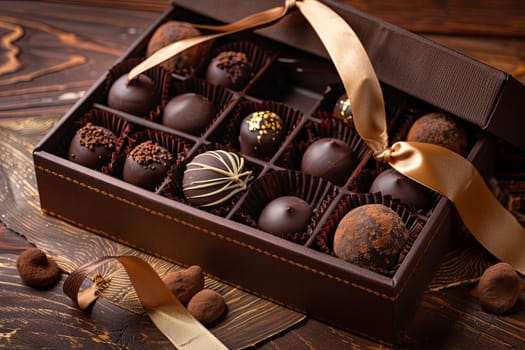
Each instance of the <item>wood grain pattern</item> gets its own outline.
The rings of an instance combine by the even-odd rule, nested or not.
[[[73,1],[0,1],[0,186],[1,198],[0,221],[8,223],[10,228],[0,224],[0,348],[11,349],[58,348],[99,349],[163,349],[172,347],[137,306],[133,313],[114,304],[133,302],[133,292],[129,290],[114,297],[114,301],[100,300],[89,313],[80,312],[61,291],[61,283],[49,291],[38,291],[21,284],[15,265],[18,254],[30,245],[26,238],[37,239],[40,246],[54,254],[67,249],[75,252],[75,258],[62,261],[64,267],[69,270],[90,257],[87,251],[58,235],[66,226],[87,246],[113,253],[137,252],[109,241],[101,239],[51,218],[42,219],[36,200],[30,153],[35,143],[72,104],[78,100],[124,50],[137,39],[167,5],[167,0],[140,1],[126,0],[110,2],[96,0]],[[353,5],[408,29],[416,31],[442,44],[515,75],[525,83],[525,51],[523,2],[506,0],[500,2],[480,1],[421,1],[416,8],[411,1],[366,1],[354,0]],[[499,316],[483,312],[476,298],[474,284],[426,293],[404,337],[402,348],[427,349],[522,349],[525,342],[525,289],[522,289],[520,301],[512,312]],[[260,349],[390,349],[385,346],[327,325],[312,319],[308,319],[277,335],[250,347]],[[148,257],[165,271],[176,267],[155,257]],[[229,331],[232,342],[243,336],[242,330]],[[106,273],[115,275],[115,267],[106,267]],[[257,314],[257,307],[252,305],[248,311]],[[114,285],[125,284],[117,278]]]

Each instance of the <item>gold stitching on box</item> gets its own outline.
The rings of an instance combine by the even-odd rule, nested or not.
[[[316,269],[296,262],[265,250],[260,249],[248,244],[231,238],[180,219],[166,215],[160,216],[157,212],[153,210],[119,196],[109,196],[106,192],[54,171],[39,165],[34,165],[37,169],[45,172],[59,178],[86,188],[90,190],[121,202],[138,208],[147,212],[150,214],[166,218],[171,218],[169,220],[200,231],[210,235],[260,253],[260,251],[266,255],[299,268],[327,278],[335,281],[375,295],[387,300],[394,301],[398,298],[398,295],[390,296],[372,289],[336,276],[324,272],[322,273]],[[92,228],[90,229],[85,225],[63,217],[56,213],[43,209],[43,212],[70,222],[82,228],[86,228],[90,231],[104,235],[118,242],[126,244],[136,249],[142,249],[111,234]]]

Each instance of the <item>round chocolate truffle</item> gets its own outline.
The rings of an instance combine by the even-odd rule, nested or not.
[[[176,96],[171,99],[165,107],[163,112],[162,123],[168,127],[195,135],[200,134],[206,127],[217,113],[215,106],[205,97],[196,93],[185,93]]]
[[[156,106],[160,104],[160,96],[151,78],[143,74],[138,76],[139,77],[128,83],[128,75],[124,74],[115,81],[109,89],[108,98],[108,106],[112,108],[138,116],[147,117],[150,111],[154,110]]]
[[[272,200],[264,207],[258,219],[258,224],[261,230],[273,234],[280,236],[285,236],[291,234],[305,232],[313,214],[313,209],[307,202],[302,199],[295,196],[283,196]]]
[[[187,164],[183,177],[183,191],[186,198],[191,205],[198,207],[213,207],[225,203],[236,194],[245,190],[252,179],[252,172],[245,169],[245,159],[234,153],[221,150],[203,152],[196,156],[191,162]]]
[[[177,21],[168,21],[156,29],[148,43],[146,51],[146,57],[150,56],[157,51],[162,48],[177,41],[188,38],[200,36],[201,32],[189,23]],[[209,45],[196,45],[159,64],[169,72],[174,72],[186,76],[191,75],[196,69],[201,58],[208,55]]]
[[[333,117],[336,118],[341,119],[348,123],[352,123],[353,121],[353,114],[349,98],[348,98],[346,93],[341,96],[338,99],[333,109]]]
[[[22,280],[28,285],[34,288],[43,289],[47,289],[55,285],[61,277],[61,271],[56,262],[51,258],[47,256],[45,252],[37,248],[28,248],[19,255],[16,263],[17,269]]]
[[[397,264],[399,259],[399,255],[405,243],[409,236],[409,233],[402,220],[397,213],[387,206],[380,204],[367,204],[353,209],[345,215],[338,225],[334,238],[334,253],[341,259],[378,272],[387,272],[392,270]]]
[[[382,172],[376,177],[371,186],[369,192],[374,193],[379,192],[383,195],[390,195],[394,198],[399,199],[403,203],[415,207],[415,208],[425,210],[428,204],[429,191],[423,186],[391,168]]]
[[[68,154],[68,159],[78,164],[94,169],[100,170],[102,166],[109,163],[113,152],[115,148],[116,137],[113,132],[103,127],[94,125],[92,123],[88,123],[78,130],[71,141]]]
[[[250,114],[242,121],[239,138],[241,152],[248,155],[260,158],[270,158],[276,151],[282,142],[284,134],[283,132],[282,121],[276,113],[269,111],[258,111]]]
[[[491,266],[485,270],[480,279],[478,286],[479,300],[484,309],[493,313],[500,314],[509,311],[516,303],[520,294],[520,280],[514,268],[507,263],[502,262]]]
[[[356,159],[353,151],[350,146],[341,140],[330,138],[321,138],[310,145],[306,150],[303,155],[301,163],[301,168],[302,172],[323,178],[339,186],[343,186],[353,170],[353,166]]]
[[[466,132],[458,122],[454,118],[443,113],[429,113],[416,120],[409,130],[407,137],[407,141],[421,142],[435,144],[449,149],[463,156],[467,155],[468,149],[468,137]]]
[[[150,190],[154,190],[165,178],[169,169],[173,162],[173,156],[168,150],[151,141],[145,141],[134,148],[127,156],[124,164],[123,175],[123,180],[134,185]]]
[[[251,65],[246,55],[242,52],[230,51],[224,51],[213,58],[207,68],[206,77],[207,82],[211,84],[223,86],[227,88],[237,90],[241,88],[250,80],[251,74]]]

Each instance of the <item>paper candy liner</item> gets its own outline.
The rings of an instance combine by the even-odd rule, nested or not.
[[[155,67],[142,74],[147,75],[154,83],[156,89],[159,93],[161,97],[161,103],[152,110],[151,110],[147,116],[138,116],[148,120],[157,120],[162,108],[167,102],[170,82],[172,78],[170,74],[167,71],[160,67]],[[108,93],[113,83],[119,78],[130,71],[136,65],[141,62],[141,59],[131,58],[121,62],[112,67],[108,73],[104,86],[102,103],[107,105],[107,99]]]
[[[148,129],[148,130],[133,133],[128,136],[126,146],[117,156],[111,167],[111,171],[109,174],[115,177],[122,178],[122,172],[127,155],[138,145],[147,141],[151,141],[165,148],[173,155],[174,161],[173,168],[177,162],[185,157],[191,147],[191,146],[187,141],[166,133],[160,131]],[[161,187],[162,183],[158,183],[157,189]],[[167,174],[165,181],[167,180]]]
[[[215,123],[217,119],[222,113],[233,101],[233,93],[223,87],[209,84],[206,81],[196,78],[191,79],[181,80],[172,80],[172,85],[169,89],[167,96],[167,101],[163,105],[160,113],[155,120],[157,122],[162,124],[162,120],[165,106],[172,98],[185,93],[196,93],[205,97],[215,106],[217,113],[204,130],[200,134],[195,136],[200,136],[206,132],[209,128],[209,127]]]
[[[182,159],[178,160],[176,163],[168,173],[168,180],[157,193],[167,198],[192,206],[186,199],[182,188],[184,172],[188,163],[192,161],[197,155],[209,151],[218,150],[222,150],[238,154],[237,151],[227,145],[212,143],[201,147],[195,152]],[[219,205],[221,206],[198,208],[218,216],[225,217],[231,210],[239,199],[245,192],[240,192],[227,201]],[[257,177],[261,170],[261,168],[245,159],[245,166],[246,170],[251,170],[253,178]]]
[[[336,192],[336,187],[328,181],[296,171],[281,170],[283,171],[274,171],[266,174],[254,181],[251,186],[239,209],[234,216],[236,221],[258,229],[257,221],[260,214],[266,205],[272,200],[282,196],[295,196],[300,198],[310,204],[314,211],[312,218],[305,232],[298,232],[281,236],[280,237],[299,244],[305,244],[311,235],[319,220],[335,196]]]
[[[270,111],[276,113],[281,119],[283,123],[282,127],[282,131],[284,135],[283,142],[301,119],[302,113],[301,111],[294,109],[280,102],[268,101],[257,102],[253,101],[243,101],[236,106],[233,111],[231,117],[227,123],[225,132],[221,135],[224,139],[225,143],[232,145],[235,149],[240,150],[239,137],[240,129],[243,119],[253,112],[262,111]],[[269,160],[268,157],[262,160]]]
[[[291,143],[287,145],[285,150],[280,158],[277,162],[277,165],[293,170],[301,170],[301,162],[303,154],[310,145],[321,138],[334,138],[342,141],[349,145],[354,153],[356,160],[354,164],[354,169],[349,175],[349,179],[355,177],[356,175],[365,164],[364,164],[371,156],[369,149],[352,127],[340,119],[333,117],[325,112],[320,112],[314,116],[320,120],[308,120],[303,127],[304,131],[300,132]]]
[[[58,149],[60,155],[67,159],[68,157],[68,152],[71,141],[74,135],[77,131],[88,123],[106,128],[111,131],[116,135],[115,148],[112,154],[112,159],[110,163],[116,158],[121,149],[125,146],[126,138],[132,128],[130,123],[110,112],[97,109],[91,109],[74,122],[70,131],[69,137],[62,139],[61,144]],[[102,166],[101,171],[106,173],[111,164],[106,164]]]
[[[388,196],[382,196],[378,194],[355,194],[351,193],[343,196],[315,237],[309,242],[312,248],[333,256],[336,256],[333,250],[333,241],[336,230],[339,223],[348,212],[357,207],[368,204],[382,204],[394,210],[401,218],[409,232],[409,236],[399,256],[399,262],[393,270],[375,269],[371,268],[369,269],[387,276],[393,276],[395,272],[404,259],[423,228],[426,218],[415,214],[397,200],[393,200]]]

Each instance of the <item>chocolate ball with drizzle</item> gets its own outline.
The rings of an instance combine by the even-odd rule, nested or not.
[[[149,190],[153,190],[160,185],[166,176],[168,171],[174,160],[172,154],[165,148],[149,140],[135,147],[127,156],[124,164],[123,175],[123,180],[127,182]]]
[[[102,166],[109,163],[111,159],[112,153],[115,148],[116,135],[113,132],[103,127],[94,125],[92,123],[88,123],[78,130],[71,141],[68,154],[68,159],[76,163],[92,169],[100,170]]]
[[[230,89],[239,90],[250,80],[251,74],[251,65],[246,55],[242,52],[230,51],[224,51],[213,58],[208,66],[206,74],[206,79],[209,84],[220,85]]]
[[[269,111],[258,111],[250,114],[242,121],[239,138],[241,153],[259,158],[270,158],[278,149],[284,137],[282,122],[281,118],[276,113]]]
[[[190,162],[187,165],[183,177],[183,192],[187,200],[191,205],[202,208],[211,208],[225,203],[237,194],[247,189],[248,184],[253,178],[252,171],[245,169],[245,159],[234,153],[222,150],[206,151],[198,155]]]

